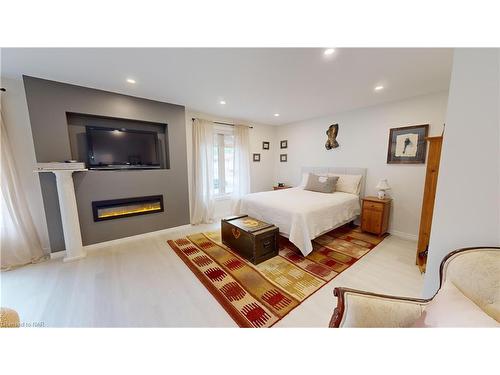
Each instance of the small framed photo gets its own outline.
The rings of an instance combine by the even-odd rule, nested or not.
[[[270,142],[266,141],[264,141],[263,140],[262,145],[263,150],[269,150],[270,148]]]
[[[253,156],[253,161],[256,162],[260,162],[261,158],[259,157],[262,156],[258,153],[254,153]]]
[[[287,147],[287,140],[282,140],[280,143],[280,148],[282,149],[286,149]]]
[[[287,154],[280,154],[280,162],[287,162]]]
[[[427,139],[429,124],[421,125],[395,128],[390,129],[388,148],[387,159],[388,164],[425,164],[427,142],[426,137]]]

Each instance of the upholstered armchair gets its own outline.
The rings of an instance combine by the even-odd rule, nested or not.
[[[500,327],[500,247],[484,247],[480,248],[468,248],[457,250],[447,255],[443,260],[440,267],[440,288],[434,297],[429,299],[421,299],[391,296],[344,288],[334,288],[334,294],[338,299],[336,308],[330,322],[330,327],[436,327],[455,326]]]

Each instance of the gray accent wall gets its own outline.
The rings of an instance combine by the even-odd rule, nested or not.
[[[83,244],[87,245],[182,225],[189,224],[188,180],[186,144],[185,110],[183,106],[155,101],[26,76],[23,76],[37,162],[64,161],[75,157],[71,147],[67,113],[76,113],[148,122],[167,124],[168,144],[167,157],[170,169],[122,171],[98,171],[78,172],[73,174]],[[152,195],[163,194],[165,208],[165,212],[98,222],[93,221],[91,202],[93,201]],[[40,173],[40,180],[48,228],[49,239],[52,252],[64,250],[64,241],[54,174]]]

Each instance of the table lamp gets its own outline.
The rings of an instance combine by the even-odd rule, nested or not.
[[[378,189],[378,198],[380,199],[384,199],[386,195],[385,191],[391,189],[387,181],[387,179],[381,179],[378,184],[377,183],[376,189]]]

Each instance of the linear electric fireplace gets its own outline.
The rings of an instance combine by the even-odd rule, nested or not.
[[[115,219],[139,215],[155,213],[164,211],[163,200],[163,195],[156,195],[154,196],[150,196],[127,198],[111,200],[97,201],[92,202],[92,205],[94,221],[99,221]]]

